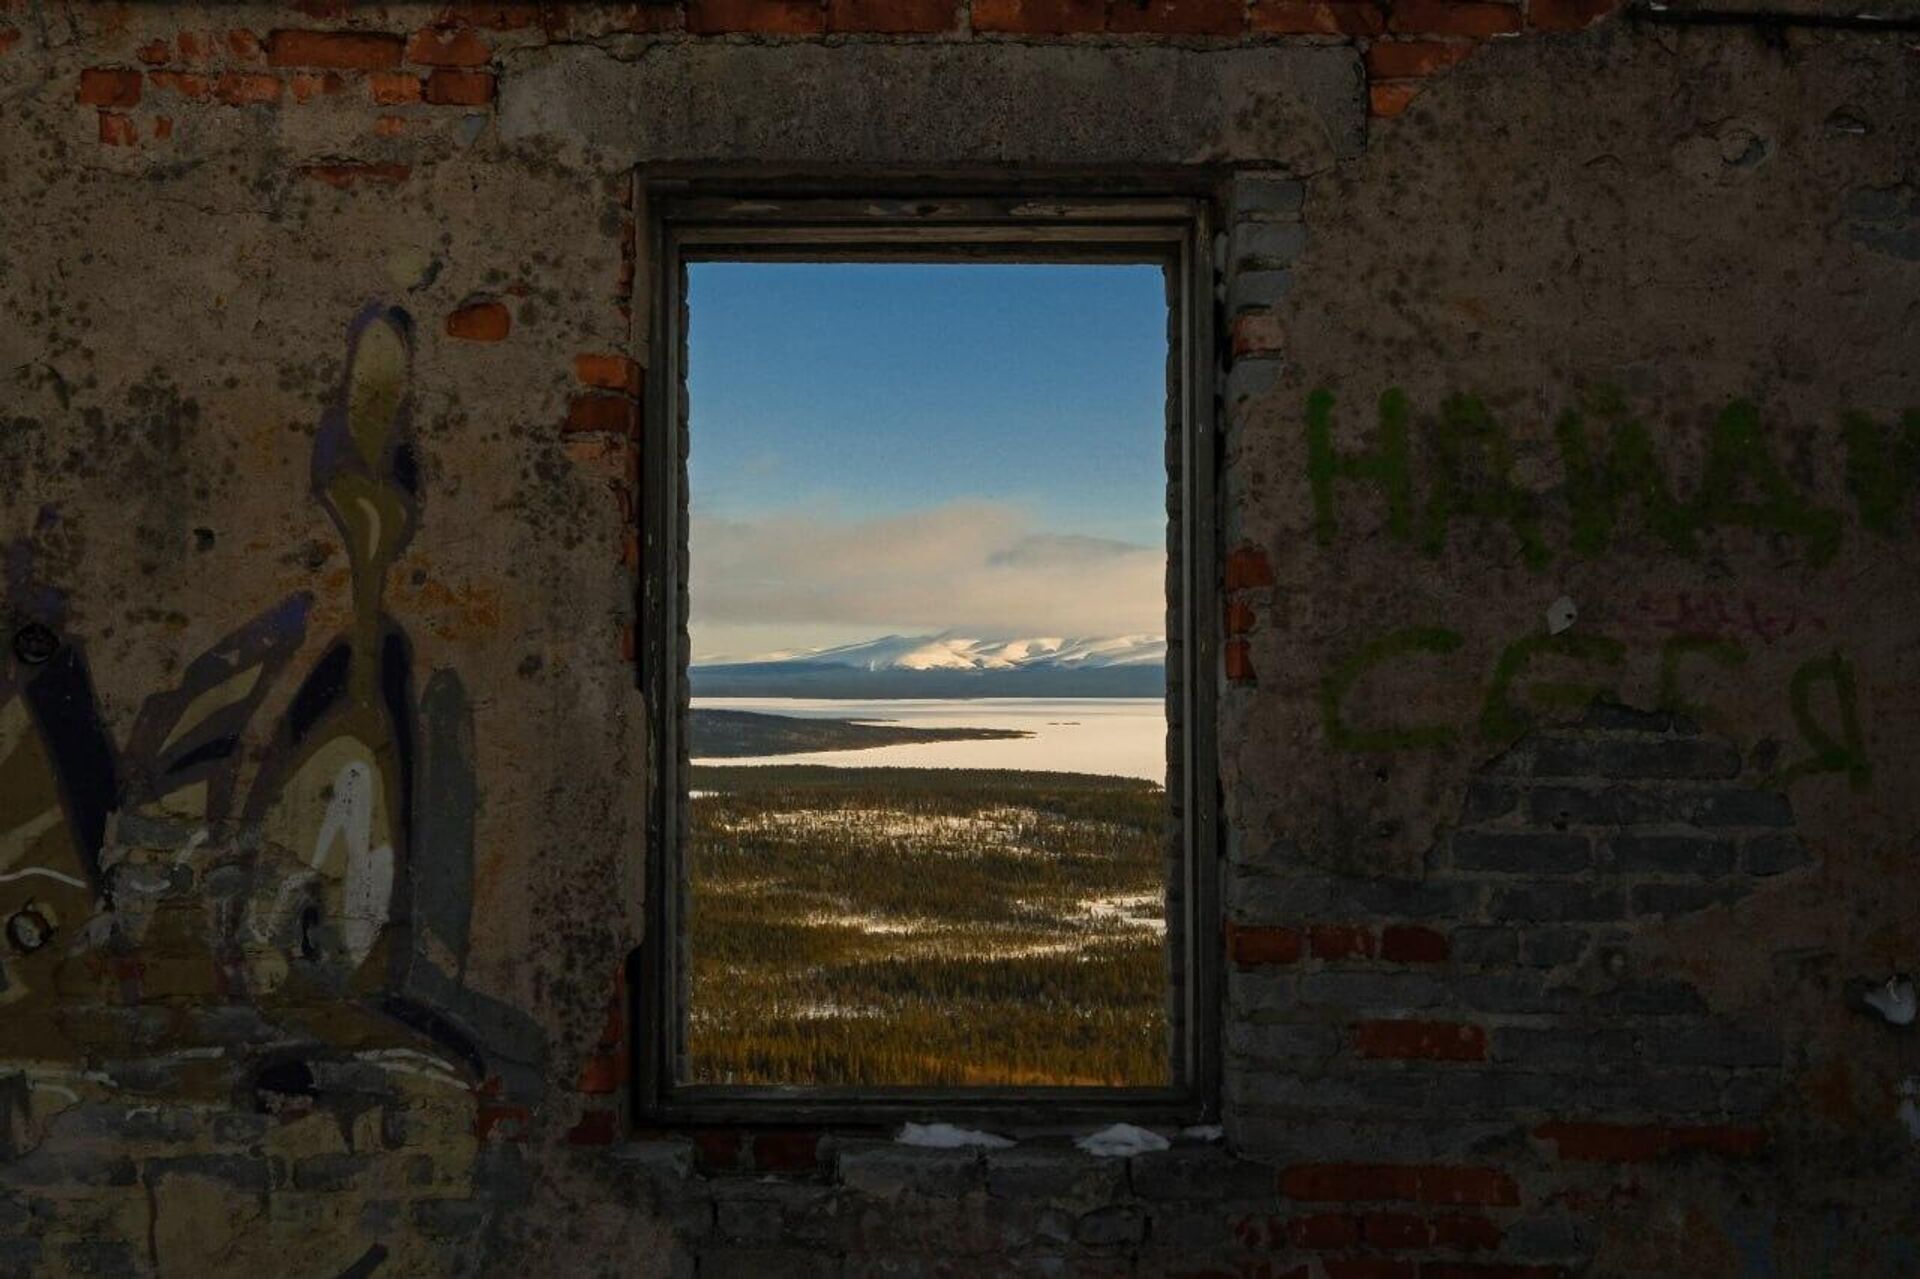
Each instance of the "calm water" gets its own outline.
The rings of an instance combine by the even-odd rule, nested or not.
[[[1030,738],[951,741],[775,756],[693,760],[718,765],[815,764],[844,767],[921,767],[1058,771],[1128,776],[1164,781],[1166,728],[1163,702],[1159,698],[1065,699],[1010,698],[943,700],[900,699],[867,701],[779,698],[695,698],[693,706],[793,716],[896,723],[907,727],[966,727],[1015,729],[1035,734]]]

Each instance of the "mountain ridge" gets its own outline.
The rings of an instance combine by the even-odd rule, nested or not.
[[[987,640],[952,631],[926,636],[891,635],[832,648],[739,661],[696,663],[689,672],[693,692],[697,696],[900,698],[1157,696],[1164,691],[1165,638],[1155,635],[1092,637],[1029,637]]]

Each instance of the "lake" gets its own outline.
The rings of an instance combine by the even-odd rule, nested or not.
[[[1166,727],[1161,698],[1024,698],[843,700],[828,698],[693,698],[694,707],[804,717],[891,723],[912,727],[964,727],[1014,729],[1034,734],[1029,738],[945,741],[772,756],[692,760],[696,764],[727,765],[813,764],[842,767],[910,767],[1053,771],[1138,777],[1164,782]]]

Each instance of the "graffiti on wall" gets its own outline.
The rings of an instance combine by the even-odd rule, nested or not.
[[[405,310],[374,304],[351,322],[344,379],[314,438],[311,482],[346,551],[351,597],[347,625],[308,663],[271,729],[255,722],[306,646],[314,599],[303,591],[276,602],[189,662],[176,686],[146,698],[124,745],[112,741],[64,595],[34,576],[30,538],[16,544],[8,559],[6,612],[12,643],[0,681],[0,996],[27,1058],[85,1051],[84,1030],[62,1013],[73,993],[109,979],[119,1002],[134,1002],[165,972],[168,992],[250,1006],[272,1023],[273,1056],[249,1067],[281,1081],[313,1076],[303,1061],[333,1053],[427,1050],[442,1072],[493,1094],[530,1094],[541,1087],[540,1039],[521,1015],[464,987],[475,806],[470,703],[456,671],[435,670],[417,699],[409,637],[383,603],[388,576],[421,515],[409,413],[414,330]]]
[[[1405,393],[1392,388],[1380,396],[1375,440],[1362,451],[1335,450],[1332,395],[1322,390],[1309,397],[1306,414],[1307,464],[1316,541],[1332,545],[1339,533],[1339,501],[1362,489],[1379,501],[1388,538],[1433,556],[1445,550],[1452,524],[1466,517],[1506,526],[1522,563],[1541,570],[1561,555],[1600,556],[1629,536],[1644,537],[1675,556],[1699,556],[1705,536],[1727,528],[1769,534],[1817,568],[1833,561],[1847,529],[1841,512],[1807,497],[1774,455],[1759,410],[1744,401],[1728,404],[1715,416],[1704,442],[1704,467],[1692,495],[1682,496],[1648,428],[1610,391],[1559,417],[1553,433],[1565,482],[1550,499],[1515,482],[1512,441],[1484,403],[1472,395],[1450,395],[1424,426],[1427,466],[1417,486],[1411,411]],[[1443,624],[1402,626],[1365,640],[1329,662],[1318,684],[1320,718],[1328,742],[1339,749],[1376,752],[1441,750],[1470,739],[1491,746],[1510,742],[1534,726],[1542,713],[1620,698],[1613,681],[1636,658],[1657,670],[1657,708],[1716,725],[1726,718],[1693,688],[1702,670],[1740,671],[1753,651],[1805,639],[1812,645],[1781,690],[1800,745],[1767,778],[1778,787],[1812,775],[1840,774],[1854,791],[1871,786],[1854,663],[1834,642],[1823,619],[1791,598],[1752,592],[1641,589],[1620,610],[1627,635],[1540,631],[1518,636],[1481,660],[1483,672],[1451,712],[1405,710],[1357,716],[1350,704],[1367,680],[1453,656],[1468,640]],[[1858,412],[1841,419],[1845,481],[1859,526],[1880,537],[1903,537],[1910,531],[1906,514],[1920,490],[1920,412],[1910,411],[1891,429]],[[1558,673],[1557,679],[1533,673],[1536,662]]]

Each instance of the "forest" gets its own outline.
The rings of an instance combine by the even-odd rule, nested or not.
[[[687,1082],[709,1084],[1024,1086],[1153,1086],[1168,1083],[1163,863],[1164,791],[1146,780],[1062,773],[944,769],[700,766],[691,776],[691,973]]]

